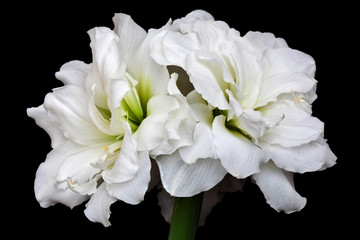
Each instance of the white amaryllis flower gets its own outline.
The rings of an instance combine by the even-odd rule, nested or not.
[[[149,46],[145,39],[147,33],[126,14],[116,14],[113,19],[115,25],[114,30],[103,27],[94,28],[89,31],[93,60],[92,65],[79,61],[72,61],[63,65],[56,76],[65,86],[54,89],[52,93],[47,94],[44,103],[40,107],[27,109],[28,115],[35,119],[36,123],[47,131],[51,138],[53,150],[49,153],[45,162],[40,165],[36,174],[35,187],[35,195],[41,206],[46,208],[59,202],[72,208],[90,198],[86,206],[85,214],[91,220],[109,226],[110,205],[118,199],[131,204],[136,204],[143,200],[150,181],[151,157],[155,157],[159,154],[170,154],[180,147],[190,145],[192,141],[192,134],[196,120],[183,97],[175,93],[171,95],[168,91],[170,77],[166,67],[158,65],[149,55]],[[177,75],[173,73],[171,82],[176,81]],[[170,90],[176,91],[175,87],[171,85]]]
[[[307,201],[295,191],[293,183],[293,172],[301,173],[320,170],[332,166],[336,159],[323,137],[324,125],[319,119],[311,116],[311,105],[316,97],[315,64],[313,58],[299,51],[289,48],[285,41],[269,33],[250,32],[241,38],[239,32],[229,27],[225,22],[217,21],[205,11],[197,10],[180,19],[170,22],[161,29],[148,31],[151,38],[151,56],[161,65],[174,65],[184,69],[195,89],[186,97],[200,121],[195,128],[194,144],[177,150],[177,159],[161,156],[156,159],[160,167],[163,186],[171,194],[177,196],[190,196],[209,188],[210,185],[202,186],[202,181],[197,179],[197,183],[189,187],[194,171],[204,179],[217,178],[210,184],[216,184],[224,174],[224,170],[240,180],[251,176],[264,194],[267,201],[275,210],[289,212],[301,210]],[[219,159],[218,167],[212,167],[208,173],[199,166],[210,159],[215,162]],[[172,169],[169,165],[180,166],[184,169],[190,168],[193,170],[168,174],[165,170]]]

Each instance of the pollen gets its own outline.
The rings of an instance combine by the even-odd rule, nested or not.
[[[105,148],[104,146],[104,150],[108,150],[108,149],[107,145]]]
[[[71,185],[75,185],[77,184],[73,182],[71,178],[69,180],[71,184]]]
[[[299,103],[297,102],[301,101],[305,99],[302,97],[297,97],[294,101],[294,103]]]

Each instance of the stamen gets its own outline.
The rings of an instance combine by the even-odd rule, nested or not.
[[[302,97],[296,97],[296,100],[295,98],[294,103],[299,103],[297,102],[301,101],[305,99]]]
[[[104,147],[104,153],[101,155],[99,157],[97,161],[91,163],[89,164],[95,168],[102,169],[108,169],[116,160],[120,150],[123,141],[121,140],[119,141],[117,141],[109,145]]]
[[[77,184],[73,182],[71,178],[69,178],[69,181],[71,185],[75,185]]]

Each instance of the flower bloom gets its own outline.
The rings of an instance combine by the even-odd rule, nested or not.
[[[54,89],[52,93],[47,94],[43,104],[36,108],[30,108],[27,112],[30,117],[34,118],[37,124],[48,132],[51,138],[53,150],[48,154],[46,161],[40,165],[36,174],[35,187],[35,195],[41,206],[45,208],[60,202],[72,208],[91,198],[86,206],[85,214],[91,220],[109,226],[110,205],[118,199],[131,204],[136,204],[142,201],[149,185],[151,165],[150,157],[155,157],[159,154],[170,154],[180,147],[190,145],[192,141],[192,135],[196,120],[184,97],[179,94],[175,84],[177,74],[169,75],[167,68],[158,64],[149,56],[149,45],[146,39],[147,33],[126,14],[116,14],[113,19],[115,27],[113,31],[103,26],[89,30],[93,60],[92,65],[79,61],[71,61],[62,66],[56,77],[64,83],[63,87]]]
[[[215,21],[211,15],[204,11],[197,10],[180,19],[170,22],[160,29],[149,31],[151,55],[156,62],[166,66],[174,65],[185,69],[195,90],[187,95],[187,99],[200,122],[196,126],[194,132],[194,143],[190,146],[184,146],[171,156],[160,156],[156,159],[160,169],[162,183],[167,192],[174,196],[191,196],[215,186],[227,172],[239,179],[251,177],[261,189],[267,201],[274,209],[288,213],[302,209],[307,201],[294,190],[293,174],[322,170],[335,164],[336,158],[323,138],[324,124],[318,119],[312,116],[311,105],[316,98],[315,62],[311,56],[290,48],[282,38],[276,38],[272,33],[249,32],[243,36],[222,21]]]

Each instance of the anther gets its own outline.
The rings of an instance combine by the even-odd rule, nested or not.
[[[302,97],[297,97],[294,101],[294,103],[299,103],[297,102],[301,101],[305,99]]]

